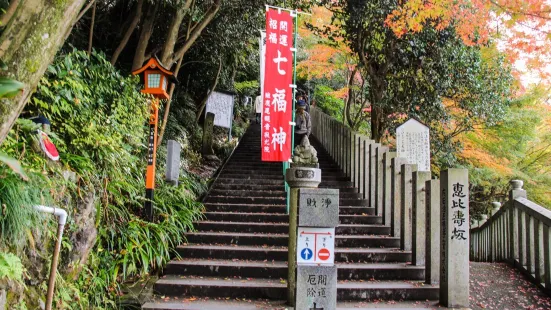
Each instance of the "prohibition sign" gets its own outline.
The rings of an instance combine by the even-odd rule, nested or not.
[[[330,255],[330,253],[328,249],[326,248],[322,248],[318,253],[318,255],[319,259],[324,260],[324,261],[329,259]]]

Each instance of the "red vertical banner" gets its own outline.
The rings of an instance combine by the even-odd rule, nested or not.
[[[291,87],[293,76],[293,54],[292,50],[293,38],[293,18],[289,11],[271,9],[266,12],[266,47],[265,70],[263,102],[264,106],[262,116],[262,161],[282,162],[289,161],[291,154],[292,143],[291,130],[293,93]]]

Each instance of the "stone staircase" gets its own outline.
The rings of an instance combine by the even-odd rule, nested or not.
[[[183,299],[193,297],[285,300],[286,296],[288,217],[286,213],[286,197],[281,163],[263,163],[260,158],[260,126],[252,125],[247,132],[215,182],[204,202],[206,209],[205,220],[195,224],[198,231],[186,234],[188,243],[177,247],[181,258],[171,261],[164,270],[165,276],[156,282],[154,289],[159,296]],[[382,217],[376,216],[374,208],[370,208],[367,200],[361,199],[357,189],[347,179],[327,153],[316,141],[312,141],[318,152],[322,174],[321,188],[338,188],[340,192],[340,225],[336,230],[335,262],[338,267],[338,301],[411,300],[438,300],[438,288],[423,284],[425,267],[410,266],[411,252],[399,251],[400,238],[390,237],[390,227],[382,226]],[[163,300],[144,304],[143,309],[177,309],[163,306]]]

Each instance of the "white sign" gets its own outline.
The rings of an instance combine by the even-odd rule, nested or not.
[[[215,114],[214,125],[227,128],[231,128],[233,116],[234,95],[213,91],[210,95],[207,101],[206,109],[206,113],[212,112],[211,113]]]
[[[334,260],[335,228],[322,228],[298,227],[297,254],[297,264],[323,264],[334,265]]]
[[[429,128],[420,122],[414,119],[411,119],[406,122],[397,128],[396,137],[397,157],[405,158],[408,164],[418,164],[418,171],[430,171],[430,141]]]

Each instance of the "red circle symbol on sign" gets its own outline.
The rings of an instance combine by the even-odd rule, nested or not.
[[[319,259],[324,260],[328,260],[330,256],[330,253],[328,249],[326,248],[322,248],[318,253],[318,255]]]

